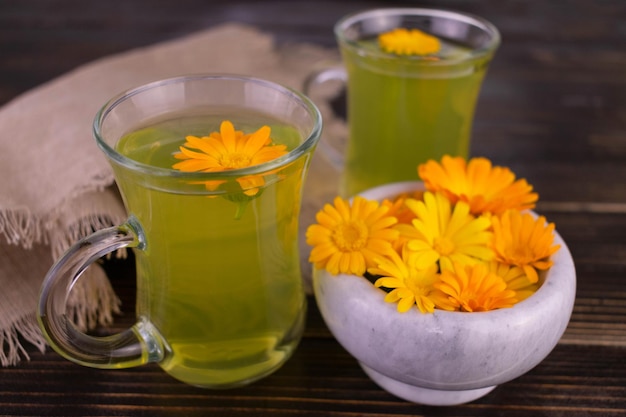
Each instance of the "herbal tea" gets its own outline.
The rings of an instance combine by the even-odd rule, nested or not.
[[[416,166],[430,159],[438,159],[445,154],[467,157],[469,149],[469,141],[475,104],[487,66],[488,57],[470,64],[465,60],[470,54],[470,50],[461,46],[441,41],[441,49],[437,55],[423,57],[390,55],[385,58],[367,52],[380,49],[375,38],[359,42],[356,48],[341,48],[348,75],[348,112],[350,136],[346,153],[346,167],[342,188],[342,194],[349,196],[374,186],[392,182],[417,178]],[[447,61],[459,61],[458,65],[440,65]]]
[[[308,98],[296,91],[263,79],[232,75],[197,74],[159,80],[124,91],[108,100],[97,112],[93,124],[94,139],[111,166],[129,217],[121,224],[95,231],[76,241],[52,266],[44,279],[37,308],[38,323],[49,344],[58,353],[77,364],[102,369],[120,369],[154,363],[182,382],[206,388],[225,388],[245,385],[271,374],[291,357],[303,333],[306,307],[299,260],[298,221],[304,178],[321,133],[322,123],[319,111]],[[135,255],[137,276],[136,323],[115,334],[100,337],[83,334],[65,313],[72,288],[89,265],[122,248],[132,248]]]
[[[171,375],[190,384],[208,387],[225,387],[249,382],[271,373],[287,359],[300,338],[305,301],[301,281],[297,240],[299,201],[306,159],[300,158],[289,165],[263,174],[264,183],[253,196],[245,194],[235,179],[225,180],[214,190],[202,181],[181,183],[184,193],[156,181],[146,185],[123,169],[115,174],[130,213],[144,226],[146,248],[136,251],[138,282],[137,314],[152,322],[167,342],[170,350],[161,365]],[[270,128],[273,141],[293,149],[303,140],[295,128],[261,114],[243,113],[239,110],[176,118],[158,122],[125,135],[116,146],[119,153],[138,162],[168,169],[178,161],[173,155],[185,141],[187,135],[206,136],[220,128],[220,122],[228,118],[238,130],[250,133],[267,124]]]

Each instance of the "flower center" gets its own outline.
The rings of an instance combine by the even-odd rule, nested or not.
[[[363,248],[366,244],[368,236],[368,229],[364,223],[360,221],[350,221],[342,224],[338,226],[333,235],[334,241],[337,247],[343,251],[354,251]]]
[[[519,264],[523,264],[531,262],[534,257],[531,248],[527,246],[517,245],[512,251],[510,258],[517,261]]]
[[[406,279],[405,284],[410,291],[414,294],[416,298],[422,296],[428,296],[430,291],[429,287],[424,285],[419,279],[412,277],[412,279]]]
[[[437,252],[442,256],[446,256],[451,254],[455,251],[455,246],[453,242],[449,239],[444,237],[435,237],[433,247],[433,249]]]
[[[227,169],[233,169],[242,168],[250,166],[251,159],[248,155],[241,153],[232,153],[223,156],[220,160],[220,165]]]

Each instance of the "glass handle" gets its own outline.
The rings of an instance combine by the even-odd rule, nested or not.
[[[39,324],[46,338],[55,351],[67,359],[82,365],[98,368],[124,368],[163,360],[165,345],[162,338],[152,324],[144,319],[140,319],[130,328],[120,333],[103,337],[94,337],[85,334],[77,328],[66,313],[67,299],[72,287],[89,265],[107,254],[126,247],[135,247],[141,250],[143,245],[139,224],[131,219],[124,225],[108,228],[94,233],[76,242],[51,268],[45,278],[41,290],[37,314]]]
[[[304,80],[303,91],[305,95],[310,96],[314,94],[315,89],[328,82],[333,81],[337,81],[341,83],[345,86],[348,79],[346,71],[342,66],[337,66],[319,70],[312,73]],[[318,147],[334,168],[338,171],[343,171],[345,157],[344,159],[343,151],[338,148],[336,144],[331,144],[327,139],[319,142]]]

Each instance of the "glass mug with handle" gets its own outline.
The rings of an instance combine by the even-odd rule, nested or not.
[[[316,106],[302,94],[265,80],[227,75],[197,75],[163,80],[128,91],[110,100],[95,117],[94,132],[97,143],[110,162],[129,215],[126,224],[99,231],[77,242],[48,272],[42,287],[38,309],[38,321],[51,346],[66,358],[83,365],[101,368],[124,368],[156,361],[169,375],[189,384],[210,388],[225,388],[247,384],[274,372],[292,355],[303,333],[306,300],[301,279],[298,242],[298,218],[303,180],[321,132],[321,118]],[[106,254],[124,247],[134,248],[137,268],[137,322],[124,332],[106,337],[92,337],[81,333],[65,315],[65,301],[73,283],[88,265]],[[181,161],[175,157],[188,134],[203,137],[219,130],[225,119],[246,135],[264,125],[271,129],[270,139],[285,152],[275,158],[258,164],[214,172],[186,172],[172,167]],[[228,157],[245,159],[252,151],[232,148]]]
[[[347,112],[349,136],[345,149],[339,150],[337,144],[321,142],[320,148],[343,174],[339,193],[347,197],[378,185],[417,178],[417,165],[431,159],[439,159],[446,154],[465,157],[469,154],[470,136],[477,98],[488,66],[500,42],[500,34],[494,25],[479,17],[452,11],[418,8],[390,8],[370,10],[346,16],[337,22],[334,29],[344,65],[318,71],[307,79],[304,89],[305,94],[312,96],[319,85],[331,80],[347,83]],[[437,38],[441,44],[438,52],[425,55],[408,55],[385,52],[379,44],[378,37],[395,29],[417,30]]]

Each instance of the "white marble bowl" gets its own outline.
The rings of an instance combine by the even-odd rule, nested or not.
[[[509,381],[529,371],[543,360],[554,348],[567,327],[573,309],[576,287],[575,267],[570,252],[561,237],[555,233],[555,240],[562,248],[553,256],[554,266],[542,276],[543,283],[536,293],[511,308],[482,312],[468,313],[437,310],[432,314],[421,314],[415,308],[405,313],[397,312],[396,305],[384,301],[385,293],[362,277],[347,275],[333,276],[319,269],[314,272],[313,286],[316,300],[322,315],[331,332],[339,342],[359,363],[372,380],[389,392],[408,401],[429,405],[451,405],[469,402],[484,396],[498,385]],[[382,199],[419,187],[422,183],[399,183],[375,188],[362,194],[369,199]]]

